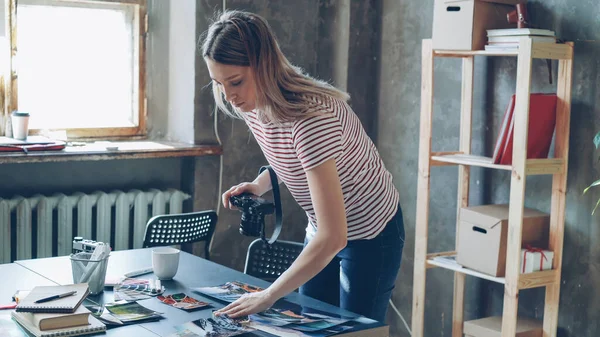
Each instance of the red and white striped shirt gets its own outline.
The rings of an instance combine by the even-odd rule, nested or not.
[[[313,235],[318,225],[311,198],[305,172],[332,158],[335,158],[344,198],[348,229],[348,240],[371,239],[381,232],[397,210],[399,194],[392,181],[392,176],[385,167],[373,143],[364,130],[360,121],[347,103],[332,97],[312,98],[315,104],[309,111],[318,111],[322,114],[304,119],[279,125],[262,122],[255,111],[243,114],[246,121],[269,163],[295,199],[307,214],[309,221],[307,231],[309,235]]]

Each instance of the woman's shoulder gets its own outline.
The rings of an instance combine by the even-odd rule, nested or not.
[[[330,95],[322,94],[303,94],[302,98],[305,104],[304,113],[311,116],[321,114],[333,114],[337,115],[343,110],[347,108],[346,102],[339,98]]]

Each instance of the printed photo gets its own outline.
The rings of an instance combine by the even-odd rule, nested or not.
[[[125,300],[128,301],[134,301],[146,299],[162,294],[164,291],[164,286],[159,289],[153,288],[150,280],[130,278],[126,278],[114,287],[114,300],[117,301]]]
[[[109,311],[111,315],[118,319],[120,321],[124,323],[143,320],[156,319],[162,317],[161,313],[155,311],[147,308],[141,305],[136,302],[130,302],[128,303],[113,303],[105,305],[105,309]]]
[[[185,323],[175,327],[178,333],[170,335],[173,337],[194,337],[198,336],[202,337],[206,336],[217,337],[215,336],[224,337],[235,336],[256,330],[254,328],[248,327],[237,322],[236,321],[223,316],[217,316],[206,319],[202,318],[197,320]]]
[[[193,298],[188,296],[184,293],[179,293],[166,296],[157,296],[157,299],[168,305],[181,309],[188,311],[197,309],[202,308],[208,307],[210,304],[206,302],[199,301]]]
[[[224,284],[218,286],[210,287],[205,287],[193,288],[192,290],[219,300],[231,303],[238,299],[243,295],[247,293],[255,292],[263,290],[262,288],[250,285],[242,282],[235,281],[233,282],[228,282]]]

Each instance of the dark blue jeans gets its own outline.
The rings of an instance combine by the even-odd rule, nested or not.
[[[400,266],[405,237],[404,224],[401,209],[398,205],[398,211],[378,236],[369,240],[356,240],[348,241],[347,246],[316,276],[300,287],[300,293],[306,295],[378,321],[384,323],[389,300],[393,291]],[[304,245],[308,243],[307,238]]]

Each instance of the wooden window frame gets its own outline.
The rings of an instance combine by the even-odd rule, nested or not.
[[[136,35],[138,47],[137,77],[138,115],[138,125],[133,127],[80,128],[65,129],[69,139],[76,138],[82,139],[87,138],[117,139],[130,138],[144,138],[147,134],[147,108],[146,85],[146,39],[148,27],[147,0],[58,0],[58,2],[73,3],[110,3],[136,5],[137,9],[136,18],[138,35]],[[11,112],[18,109],[18,74],[13,64],[13,58],[17,53],[17,17],[16,10],[18,0],[6,0],[5,7],[7,21],[5,26],[7,43],[7,74],[11,74],[1,81],[4,85],[3,95],[0,96],[4,101],[1,105],[4,109],[0,113],[0,122],[0,136],[6,134],[5,129]],[[40,129],[31,129],[29,134],[34,135],[42,133]],[[56,131],[51,129],[48,131]]]

